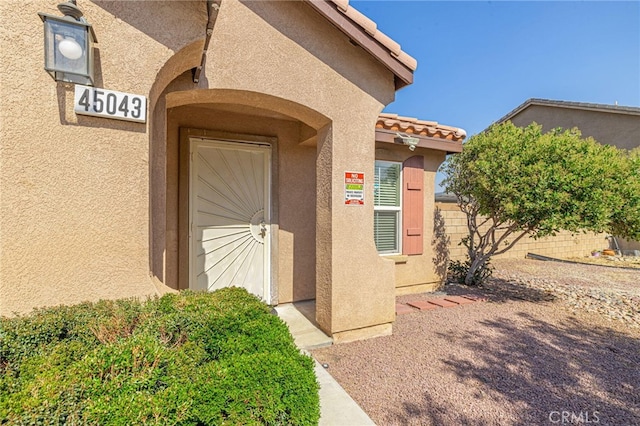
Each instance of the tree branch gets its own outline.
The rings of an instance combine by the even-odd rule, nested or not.
[[[521,239],[526,235],[530,234],[530,230],[525,230],[517,237],[503,249],[495,252],[494,251],[493,255],[499,255],[504,253],[510,249]]]

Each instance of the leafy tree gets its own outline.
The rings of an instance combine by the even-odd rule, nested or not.
[[[584,139],[577,129],[569,130],[556,129],[543,134],[541,126],[534,123],[524,128],[517,127],[510,122],[492,125],[487,131],[471,137],[464,147],[463,152],[452,156],[446,164],[444,186],[449,193],[455,194],[459,206],[466,215],[469,234],[462,242],[467,249],[468,256],[464,281],[467,285],[476,284],[487,276],[487,263],[492,256],[504,253],[526,236],[536,238],[552,235],[561,230],[576,232],[592,231],[599,232],[612,230],[626,235],[638,231],[637,198],[633,201],[632,194],[638,197],[638,184],[635,190],[625,183],[630,176],[630,159],[625,152],[614,147],[602,145],[590,138]],[[636,210],[636,224],[631,224],[619,210],[627,201]],[[636,166],[636,184],[638,178]]]
[[[630,152],[627,159],[628,163],[626,173],[620,177],[620,190],[622,194],[623,204],[614,212],[613,221],[610,231],[613,235],[620,236],[635,240],[640,240],[640,148],[637,148]]]

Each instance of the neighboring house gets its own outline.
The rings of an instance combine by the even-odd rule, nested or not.
[[[541,125],[544,132],[559,127],[565,129],[579,128],[583,137],[592,137],[601,144],[610,145],[629,150],[640,147],[640,107],[635,107],[539,99],[531,98],[497,121],[498,123],[509,121],[518,126],[523,127],[535,122]],[[640,250],[640,242],[621,239],[618,242],[620,250]]]
[[[285,1],[78,1],[96,39],[95,50],[81,48],[82,37],[55,25],[44,44],[38,12],[60,16],[54,1],[1,1],[2,38],[12,45],[1,50],[0,111],[2,115],[0,170],[0,314],[25,313],[35,307],[109,298],[144,297],[182,289],[209,290],[231,285],[243,286],[270,304],[316,299],[316,323],[337,342],[390,333],[395,316],[395,294],[434,289],[441,281],[441,273],[434,261],[438,250],[432,246],[435,172],[447,153],[460,152],[465,134],[461,129],[379,112],[394,99],[396,90],[412,83],[416,61],[345,0]],[[92,84],[97,90],[54,80],[42,69],[44,48],[64,64],[86,70],[62,78]],[[75,11],[68,3],[60,10]],[[85,72],[94,64],[94,75]]]
[[[549,100],[531,98],[497,121],[499,123],[509,120],[517,126],[523,127],[535,122],[541,125],[544,132],[555,128],[571,129],[577,127],[584,137],[592,137],[600,143],[630,150],[640,145],[640,108],[623,106]]]

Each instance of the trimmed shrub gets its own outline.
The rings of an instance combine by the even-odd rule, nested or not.
[[[106,301],[38,310],[28,316],[0,320],[0,422],[13,424],[120,425],[143,424],[184,425],[317,424],[319,417],[318,386],[313,369],[313,360],[298,351],[285,324],[270,312],[269,307],[241,288],[228,288],[212,293],[183,292],[179,295],[171,294],[142,303],[132,300]]]
[[[465,262],[458,260],[451,261],[448,266],[448,277],[450,281],[461,284],[465,284],[465,280],[467,279],[467,274],[471,267],[471,262],[468,256]],[[470,279],[469,285],[474,286],[481,286],[488,279],[492,276],[494,268],[488,259],[484,264],[476,269]]]

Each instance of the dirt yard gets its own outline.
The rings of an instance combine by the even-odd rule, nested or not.
[[[608,256],[588,256],[584,257],[567,258],[567,260],[576,262],[617,267],[633,268],[640,269],[640,257],[630,257]]]
[[[567,419],[575,424],[640,425],[640,330],[619,319],[581,308],[553,289],[576,288],[591,298],[593,290],[624,298],[638,293],[638,272],[590,266],[528,260],[496,261],[493,283],[482,289],[468,289],[463,286],[448,286],[448,294],[474,293],[486,297],[487,301],[457,307],[415,312],[398,316],[392,336],[333,346],[314,351],[312,356],[329,365],[328,370],[378,425],[553,425]],[[640,306],[634,301],[628,305],[632,315],[640,315]],[[401,297],[400,301],[432,297],[428,294]],[[606,306],[607,300],[598,302]]]

